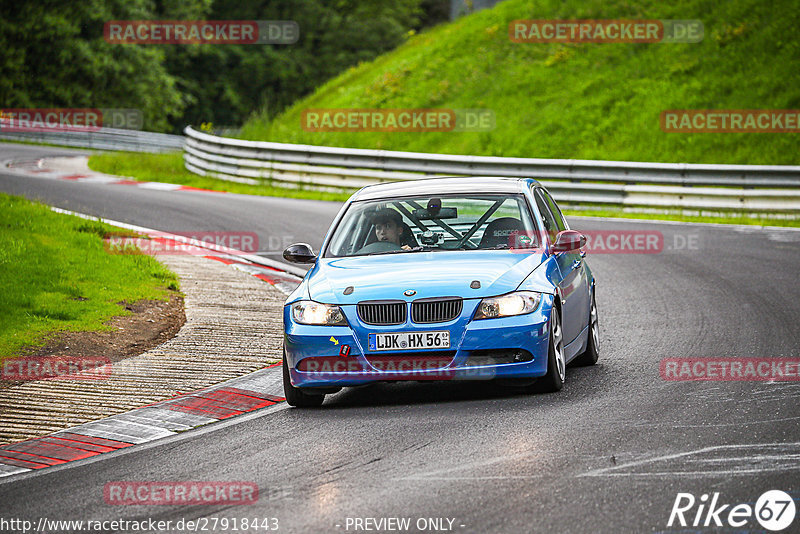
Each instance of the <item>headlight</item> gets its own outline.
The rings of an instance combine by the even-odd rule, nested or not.
[[[528,314],[536,310],[541,300],[541,294],[536,292],[524,291],[520,291],[496,297],[484,298],[479,304],[475,314],[475,319],[485,319]]]
[[[297,323],[309,325],[318,325],[341,326],[348,325],[340,306],[330,305],[307,300],[295,302],[291,305],[292,317]]]

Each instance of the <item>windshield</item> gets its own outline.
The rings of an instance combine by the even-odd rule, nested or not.
[[[477,195],[426,197],[412,197],[392,200],[362,201],[352,203],[336,228],[324,257],[336,257],[449,250],[526,249],[538,247],[535,229],[524,197],[518,194],[496,195]]]

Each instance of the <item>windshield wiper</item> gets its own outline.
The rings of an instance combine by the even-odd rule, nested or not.
[[[413,252],[429,252],[433,250],[433,249],[427,247],[417,246],[419,247],[414,247],[410,249],[402,249],[383,251],[369,253],[365,255],[376,255],[393,254]]]
[[[525,250],[532,251],[536,250],[538,247],[533,245],[529,246],[516,246],[512,247],[505,243],[499,244],[493,247],[489,247],[481,250],[496,250],[511,249],[521,251]]]

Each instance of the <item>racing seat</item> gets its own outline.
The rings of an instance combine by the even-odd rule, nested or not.
[[[419,245],[410,227],[407,223],[403,222],[402,224],[404,231],[401,237],[400,241],[401,246],[406,245],[412,248],[420,246]]]
[[[508,217],[503,217],[491,221],[487,226],[480,241],[479,248],[484,249],[495,248],[500,245],[508,245],[511,249],[513,243],[510,238],[511,234],[524,232],[524,227],[519,219]]]

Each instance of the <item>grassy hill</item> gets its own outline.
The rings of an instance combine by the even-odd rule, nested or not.
[[[679,0],[670,5],[644,0],[508,0],[499,5],[417,35],[392,52],[343,73],[277,117],[254,115],[243,127],[242,138],[335,146],[483,155],[673,162],[764,164],[800,164],[800,133],[664,133],[659,124],[660,111],[671,109],[800,109],[800,5],[794,0],[776,0],[768,4],[757,0]],[[698,44],[602,44],[512,43],[508,36],[508,22],[517,19],[614,19],[702,19],[706,38]],[[488,132],[437,132],[415,133],[381,132],[305,132],[300,124],[301,111],[312,108],[486,108],[495,111],[496,128]]]

